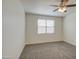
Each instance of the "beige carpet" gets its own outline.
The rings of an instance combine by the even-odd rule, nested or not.
[[[26,45],[20,57],[20,59],[76,59],[76,51],[75,46],[73,46],[67,43],[63,42],[56,42],[54,43],[48,43],[42,44],[30,45]]]

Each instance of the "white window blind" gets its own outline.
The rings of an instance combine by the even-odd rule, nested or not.
[[[55,31],[55,21],[53,20],[48,20],[42,19],[38,19],[38,34],[42,34],[49,33],[54,33]]]

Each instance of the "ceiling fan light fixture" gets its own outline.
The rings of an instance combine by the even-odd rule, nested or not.
[[[68,9],[65,7],[61,8],[59,8],[58,11],[60,12],[64,12]]]

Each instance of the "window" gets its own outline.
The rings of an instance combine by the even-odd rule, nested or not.
[[[50,33],[54,33],[54,30],[55,24],[54,20],[50,20],[38,19],[38,34]]]

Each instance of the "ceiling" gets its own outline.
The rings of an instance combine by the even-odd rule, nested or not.
[[[21,0],[22,3],[24,8],[25,12],[30,13],[40,14],[44,15],[55,16],[64,16],[70,12],[74,10],[72,9],[76,9],[73,7],[68,8],[68,9],[67,13],[61,13],[57,11],[55,12],[52,11],[55,9],[56,9],[56,7],[52,7],[48,5],[59,5],[61,0]],[[69,0],[68,4],[75,4],[76,2],[76,0]]]

